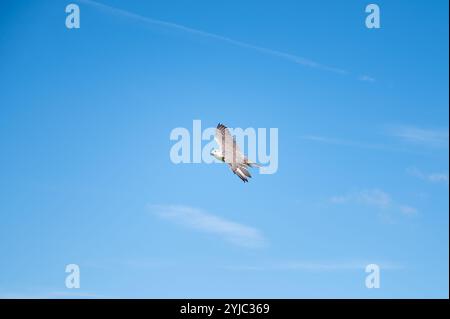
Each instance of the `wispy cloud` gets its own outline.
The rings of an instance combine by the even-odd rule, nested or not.
[[[348,147],[371,150],[377,151],[398,152],[412,153],[414,152],[402,145],[391,145],[379,143],[374,143],[362,141],[359,141],[348,139],[332,138],[332,137],[316,135],[304,135],[299,138],[306,141],[307,141],[325,144]]]
[[[407,169],[407,172],[411,175],[420,179],[425,180],[432,183],[443,183],[449,185],[449,178],[448,173],[425,173],[415,167],[411,167]]]
[[[413,126],[400,125],[398,126],[391,126],[387,127],[387,133],[392,136],[398,138],[403,141],[408,143],[432,147],[448,147],[449,139],[449,129],[429,129],[421,128]]]
[[[401,212],[405,215],[414,215],[418,213],[417,209],[411,206],[405,205],[400,205],[399,208]]]
[[[339,68],[330,66],[296,55],[252,44],[209,32],[170,22],[154,19],[121,9],[110,6],[96,1],[88,0],[80,0],[81,3],[87,4],[109,13],[121,16],[148,24],[153,26],[157,26],[175,30],[224,42],[240,47],[257,51],[269,55],[286,60],[293,63],[308,67],[322,70],[343,75],[351,74],[349,71]],[[363,81],[374,82],[374,78],[367,75],[364,75],[357,78]]]
[[[112,298],[106,296],[93,293],[85,292],[79,292],[59,291],[55,291],[48,294],[48,298],[79,298],[86,299],[86,298],[91,299],[108,298]]]
[[[364,204],[377,207],[381,209],[384,209],[392,205],[392,200],[390,195],[381,190],[375,189],[370,190],[363,190],[355,192],[350,193],[346,195],[334,196],[330,198],[331,202],[336,204],[355,203]]]
[[[225,269],[233,271],[293,271],[316,272],[330,272],[343,271],[364,270],[367,265],[376,263],[375,264],[379,265],[382,270],[391,270],[402,269],[403,267],[397,264],[389,262],[359,261],[332,261],[328,262],[322,261],[309,261],[301,260],[299,261],[288,261],[272,263],[262,263],[255,265],[238,265],[224,266]]]
[[[249,226],[243,225],[209,213],[199,209],[187,206],[177,205],[150,205],[149,207],[151,212],[164,219],[201,232],[210,233],[222,238],[227,241],[236,245],[251,248],[259,247],[263,246],[265,242],[265,238],[259,230]]]
[[[373,82],[372,83],[376,81],[375,78],[372,77],[368,75],[361,75],[358,79],[361,81],[369,82]]]
[[[301,139],[309,141],[322,143],[329,144],[345,146],[362,148],[369,149],[373,149],[384,150],[391,149],[386,146],[381,144],[376,144],[345,139],[334,138],[330,137],[315,135],[304,135],[299,137],[301,138]]]
[[[449,138],[449,133],[448,129],[424,129],[411,126],[394,126],[393,125],[383,127],[383,131],[385,136],[384,140],[379,143],[373,143],[365,141],[360,141],[349,139],[345,139],[319,135],[304,135],[299,137],[303,140],[320,143],[342,146],[385,151],[404,152],[413,152],[411,145],[439,148],[448,148]],[[386,135],[396,138],[394,141],[386,139]]]
[[[49,292],[42,292],[20,293],[13,292],[11,293],[0,293],[0,298],[7,299],[95,299],[114,298],[110,296],[101,295],[94,293],[86,292],[64,291],[51,291]]]
[[[393,200],[391,196],[383,190],[377,189],[369,189],[365,190],[362,190],[351,192],[345,195],[333,196],[330,198],[330,202],[334,204],[360,204],[373,207],[381,211],[396,210],[400,212],[405,215],[413,215],[417,213],[417,209],[411,206],[403,204],[400,204]]]

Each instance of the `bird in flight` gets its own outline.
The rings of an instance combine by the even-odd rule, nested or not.
[[[215,140],[219,146],[219,149],[213,149],[210,154],[220,161],[228,164],[233,173],[237,175],[244,183],[248,182],[248,178],[251,178],[251,175],[248,170],[249,167],[260,167],[259,164],[251,161],[242,153],[239,147],[236,142],[235,138],[230,133],[228,128],[224,125],[219,123],[217,126],[216,131]]]

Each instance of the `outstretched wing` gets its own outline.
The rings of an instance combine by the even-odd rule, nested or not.
[[[219,123],[216,129],[216,134],[215,139],[219,146],[221,151],[224,156],[224,161],[229,164],[231,167],[239,165],[244,163],[245,158],[236,142],[235,138],[231,135],[228,129],[225,125]]]
[[[245,164],[229,164],[230,168],[233,172],[235,174],[245,183],[246,182],[248,182],[248,178],[251,178],[251,175],[247,169]]]

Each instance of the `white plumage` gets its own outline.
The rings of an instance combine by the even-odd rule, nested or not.
[[[228,128],[224,125],[219,123],[216,129],[215,139],[218,145],[219,145],[219,149],[214,149],[211,153],[214,157],[223,162],[228,164],[233,173],[237,175],[244,183],[249,181],[247,179],[252,177],[248,170],[249,167],[259,167],[259,164],[249,161],[241,151],[239,147],[236,142],[235,138],[231,135]]]

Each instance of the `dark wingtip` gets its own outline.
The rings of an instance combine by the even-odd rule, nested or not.
[[[234,173],[245,183],[249,182],[248,181],[248,179],[244,177],[240,176],[241,175]]]

